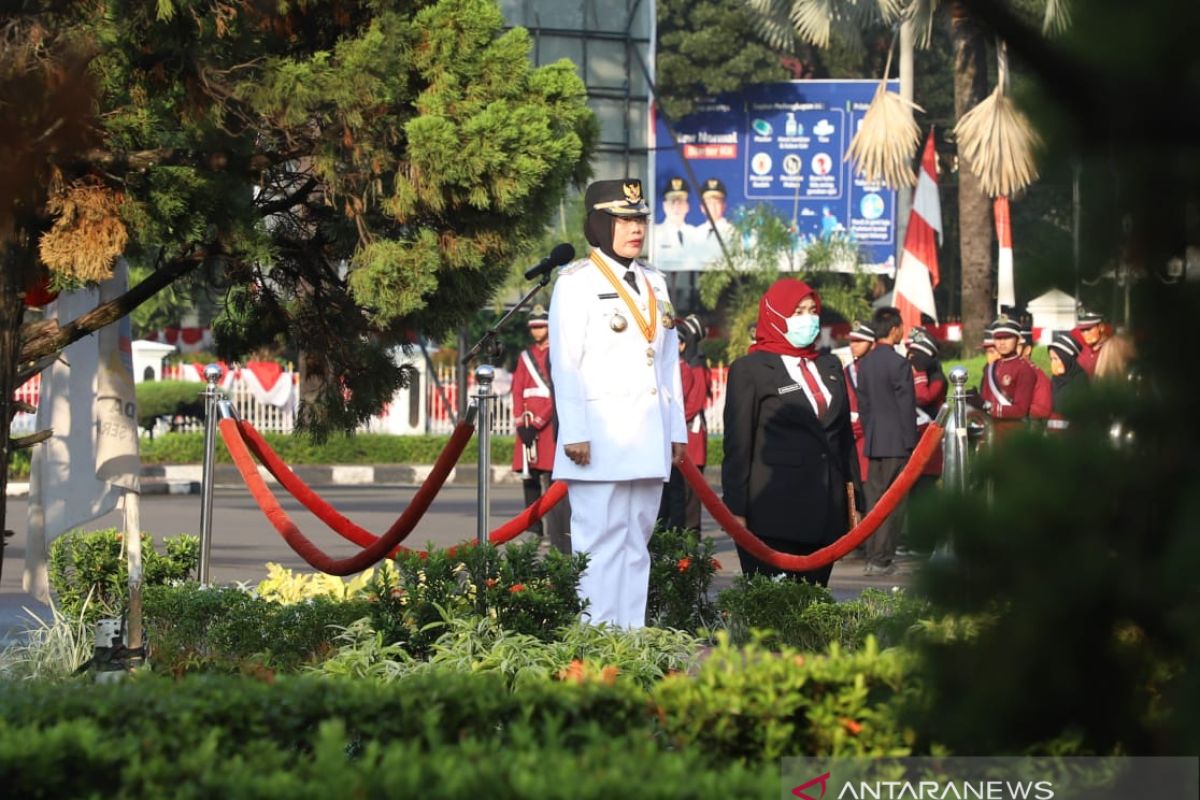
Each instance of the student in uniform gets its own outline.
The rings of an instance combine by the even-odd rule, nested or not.
[[[649,209],[644,202],[640,180],[626,179],[593,182],[585,191],[585,236],[593,248],[587,257],[564,267],[556,281],[550,309],[549,333],[559,433],[553,476],[568,483],[573,551],[588,554],[589,563],[580,580],[579,594],[591,622],[634,628],[644,626],[650,565],[648,543],[671,466],[684,456],[687,441],[675,322],[664,276],[637,260],[645,242]]]
[[[819,331],[820,297],[803,282],[788,277],[776,281],[760,299],[756,338],[750,352],[730,365],[725,402],[724,460],[721,468],[724,502],[743,525],[775,550],[793,554],[809,554],[836,540],[849,529],[848,483],[854,489],[859,483],[845,379],[839,359],[818,351],[815,344]],[[777,575],[784,572],[737,548],[743,574]],[[832,566],[786,575],[826,586]]]
[[[1032,356],[1034,345],[1032,329],[1022,325],[1020,351],[1022,359],[1031,367],[1035,380],[1034,390],[1032,396],[1029,415],[1030,419],[1046,419],[1050,417],[1053,405],[1052,388],[1050,380],[1043,370],[1032,362]]]
[[[851,423],[859,466],[859,476],[864,477],[867,473],[867,460],[864,453],[864,433],[858,405],[857,389],[859,362],[874,347],[875,337],[873,329],[867,324],[857,323],[848,336],[852,361],[845,368],[845,373],[850,407]]]
[[[911,333],[906,355],[912,365],[914,390],[917,412],[917,432],[918,440],[938,414],[947,397],[948,383],[939,359],[939,349],[935,340],[923,328],[915,328]],[[923,470],[919,483],[931,484],[941,476],[943,469],[943,458],[940,446]]]
[[[705,334],[704,326],[696,316],[690,315],[678,323],[676,329],[679,340],[681,378],[685,421],[687,425],[687,454],[702,474],[706,466],[707,444],[707,427],[705,413],[711,394],[711,380],[709,371],[699,350],[699,345]],[[659,511],[660,524],[666,527],[686,530],[699,533],[701,521],[701,505],[698,496],[684,478],[678,467],[672,467],[669,483],[665,487],[662,504]]]
[[[1024,420],[1029,416],[1036,380],[1032,367],[1021,358],[1019,353],[1021,329],[1018,323],[1002,315],[993,323],[992,332],[998,359],[985,367],[981,395],[989,415],[1002,425]]]
[[[1073,402],[1073,398],[1085,390],[1089,382],[1088,376],[1079,364],[1080,345],[1069,332],[1060,331],[1055,333],[1049,346],[1053,403],[1052,413],[1046,427],[1051,430],[1059,430],[1067,428],[1067,422],[1063,410]]]
[[[1080,352],[1076,360],[1080,366],[1089,378],[1095,375],[1097,361],[1105,341],[1103,333],[1103,317],[1098,313],[1081,309],[1077,315],[1076,327],[1071,331],[1072,335],[1080,346]]]
[[[903,339],[903,327],[899,310],[892,307],[876,309],[872,322],[876,337],[875,347],[860,362],[858,388],[859,406],[865,437],[864,451],[868,459],[868,473],[864,488],[867,508],[873,508],[907,464],[917,441],[917,421],[916,398],[911,364],[894,349]],[[902,501],[866,542],[867,560],[863,574],[887,575],[896,572],[895,558],[905,505]]]

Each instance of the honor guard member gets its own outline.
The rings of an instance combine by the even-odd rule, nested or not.
[[[981,345],[987,364],[991,364],[1000,358],[995,348],[993,332],[995,321],[985,326]]]
[[[1030,367],[1035,377],[1035,385],[1029,413],[1029,417],[1033,419],[1048,419],[1051,415],[1053,404],[1052,389],[1050,379],[1043,370],[1032,362],[1034,344],[1032,328],[1022,325],[1021,334],[1021,345],[1020,349],[1021,357]]]
[[[1077,323],[1071,334],[1080,345],[1080,352],[1077,358],[1078,363],[1090,379],[1094,375],[1099,354],[1104,342],[1102,330],[1103,316],[1095,312],[1084,310],[1080,310],[1077,315]]]
[[[550,369],[550,355],[548,333],[548,314],[542,305],[535,305],[528,316],[527,325],[533,344],[522,352],[517,362],[512,381],[512,411],[518,442],[514,449],[513,470],[522,476],[526,506],[531,505],[548,489],[554,464],[556,444],[556,425],[554,421],[554,403]],[[569,501],[565,498],[547,512],[541,521],[532,528],[546,542],[564,554],[570,554],[569,520],[570,516]]]
[[[867,324],[857,323],[848,335],[849,347],[852,359],[844,370],[847,384],[851,423],[860,470],[859,475],[866,479],[868,464],[864,451],[864,429],[860,417],[857,391],[859,362],[875,344],[875,331]]]
[[[690,207],[690,188],[682,177],[675,176],[668,179],[662,190],[662,205],[664,221],[654,226],[654,264],[661,269],[676,271],[689,271],[699,269],[700,263],[697,250],[698,233],[694,227],[686,222]]]
[[[1081,349],[1079,342],[1068,332],[1060,331],[1055,333],[1048,348],[1052,378],[1053,409],[1047,424],[1047,430],[1064,430],[1069,426],[1063,411],[1073,402],[1072,398],[1086,390],[1089,380],[1087,375],[1077,362]]]
[[[948,384],[939,360],[939,348],[928,332],[921,328],[914,328],[910,334],[907,356],[912,365],[914,390],[916,403],[918,440],[936,417],[946,399]],[[941,476],[943,469],[943,454],[940,445],[922,471],[921,483],[929,483]]]
[[[998,359],[985,367],[981,393],[987,411],[994,420],[1023,420],[1029,415],[1036,379],[1032,371],[1032,367],[1021,358],[1019,353],[1021,332],[1019,324],[1003,315],[993,323],[992,332]]]
[[[674,314],[663,275],[636,260],[643,246],[649,214],[638,179],[596,181],[585,190],[585,236],[593,248],[588,257],[563,268],[556,282],[550,309],[550,342],[559,431],[553,478],[567,481],[571,503],[571,533],[574,552],[588,554],[588,567],[580,577],[579,592],[591,621],[630,628],[644,626],[650,565],[648,543],[671,466],[684,457],[687,439]]]

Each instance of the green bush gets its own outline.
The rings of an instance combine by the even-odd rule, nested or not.
[[[672,529],[655,531],[649,542],[651,562],[647,608],[647,625],[693,631],[715,627],[717,615],[708,595],[712,577],[720,566],[714,557],[715,545],[713,540],[687,531]]]
[[[321,660],[335,650],[334,642],[341,629],[370,614],[373,606],[365,600],[336,601],[322,598],[286,605],[265,600],[236,588],[206,588],[192,582],[176,586],[154,586],[145,590],[144,617],[151,667],[156,671],[173,674],[202,671],[226,673],[292,671]]]
[[[365,620],[358,621],[339,636],[340,649],[314,669],[326,675],[392,681],[417,673],[457,672],[467,674],[500,673],[512,688],[516,688],[555,678],[571,681],[631,682],[647,690],[667,674],[693,667],[701,642],[686,632],[656,628],[627,629],[577,624],[559,630],[552,641],[506,630],[491,618],[460,618],[447,621],[446,629],[432,646],[427,661],[415,660],[400,644],[387,645]]]
[[[408,436],[384,434],[357,434],[350,436],[332,436],[320,445],[301,435],[265,433],[264,438],[288,465],[307,464],[433,464],[450,440],[446,435]],[[142,439],[141,456],[144,464],[197,464],[203,461],[203,432],[163,434],[152,440]],[[499,465],[511,463],[513,452],[513,437],[495,436],[491,439],[491,463]],[[458,464],[475,464],[477,460],[477,446],[473,440],[463,452]],[[231,463],[227,449],[220,444],[216,449],[217,460],[222,463]]]
[[[870,637],[874,637],[885,646],[901,643],[907,632],[928,609],[927,604],[899,592],[889,593],[867,588],[856,600],[837,603],[828,589],[805,582],[760,576],[738,576],[731,588],[718,593],[717,604],[733,639],[738,644],[750,642],[757,636],[765,645],[793,647],[808,651],[822,651],[834,643],[851,650],[861,648]]]
[[[48,564],[48,577],[61,611],[65,616],[89,620],[122,615],[128,601],[128,567],[122,532],[111,528],[92,532],[76,530],[57,538],[51,546]],[[199,538],[184,534],[163,539],[165,554],[159,554],[148,534],[142,533],[143,586],[150,587],[183,580],[195,573],[199,562]]]
[[[139,426],[152,430],[159,418],[169,418],[172,431],[176,430],[179,421],[204,420],[204,400],[201,394],[204,390],[206,384],[184,381],[144,381],[136,385],[136,394]]]
[[[724,633],[696,676],[672,676],[665,679],[652,692],[661,724],[670,741],[680,748],[693,748],[721,757],[768,761],[791,756],[909,755],[917,736],[900,723],[898,714],[921,694],[911,672],[912,656],[897,648],[879,651],[874,640],[869,638],[861,652],[847,653],[834,644],[827,655],[804,654],[788,648],[775,653],[757,643],[738,648],[729,647]]]
[[[44,728],[20,727],[0,729],[0,777],[13,797],[34,798],[118,796],[125,798],[180,798],[381,797],[457,798],[487,796],[608,800],[636,786],[637,796],[667,800],[719,797],[763,797],[779,789],[777,765],[708,764],[695,753],[664,751],[647,739],[613,740],[597,733],[573,748],[552,740],[532,744],[520,738],[529,726],[517,723],[511,730],[518,743],[499,750],[493,743],[467,739],[431,750],[400,737],[363,748],[343,720],[324,721],[315,732],[312,750],[298,754],[272,742],[251,742],[245,751],[219,755],[214,744],[225,732],[220,727],[201,729],[204,736],[195,749],[179,752],[156,736],[140,741],[125,733],[105,731],[89,720],[75,720]]]

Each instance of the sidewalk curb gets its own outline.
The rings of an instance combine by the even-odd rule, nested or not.
[[[388,464],[384,465],[300,465],[292,467],[296,475],[308,485],[317,487],[340,486],[418,486],[425,480],[433,469],[433,465]],[[202,467],[198,465],[145,465],[141,472],[142,495],[177,495],[200,494],[202,484]],[[213,482],[218,486],[235,486],[244,485],[241,475],[233,465],[217,464]],[[452,468],[446,482],[458,485],[476,485],[478,470],[476,465],[470,464]],[[491,484],[519,484],[522,478],[506,464],[491,466]],[[19,498],[28,497],[30,485],[28,481],[14,482],[7,484],[7,497]],[[260,465],[258,471],[269,485],[277,486],[278,482]]]

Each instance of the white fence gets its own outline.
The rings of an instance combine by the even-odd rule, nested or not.
[[[454,424],[449,408],[457,408],[456,366],[437,367],[437,382],[430,380],[428,370],[417,370],[414,378],[420,385],[400,390],[389,407],[361,428],[364,432],[425,433],[445,434],[452,431]],[[281,407],[260,401],[248,380],[235,373],[222,383],[225,391],[242,417],[263,432],[292,433],[295,425],[298,392],[292,392],[288,403]],[[498,369],[495,390],[497,397],[493,409],[493,434],[513,435],[511,376]],[[705,413],[710,433],[723,433],[723,413],[727,370],[722,364],[712,368],[712,397]],[[36,406],[39,398],[40,376],[36,376],[17,390],[16,398]],[[31,433],[35,426],[35,415],[19,413],[14,419],[10,430],[15,434]],[[175,421],[175,430],[192,432],[204,430],[202,420],[180,418]],[[181,370],[168,368],[163,371],[163,379],[177,379],[184,374]],[[286,371],[279,377],[295,384],[298,378],[296,373]],[[156,434],[170,428],[170,422],[163,419],[155,430]],[[476,393],[473,376],[469,375],[468,396]],[[195,382],[197,394],[203,392],[206,384]],[[418,398],[424,407],[418,408],[409,400]]]

